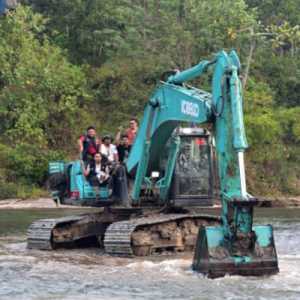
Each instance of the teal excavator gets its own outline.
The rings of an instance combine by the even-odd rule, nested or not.
[[[110,197],[109,187],[103,188],[97,196],[82,174],[80,161],[68,163],[55,162],[50,164],[50,173],[63,175],[65,180],[62,188],[53,188],[53,194],[56,201],[67,204],[97,206],[105,206],[102,211],[92,214],[54,219],[38,220],[31,225],[28,232],[28,248],[52,249],[80,241],[89,241],[96,237],[98,244],[102,245],[107,253],[115,255],[150,255],[156,252],[194,250],[193,269],[213,278],[227,274],[256,275],[273,274],[279,272],[272,225],[253,226],[253,209],[258,201],[247,192],[245,175],[244,152],[247,148],[243,117],[242,86],[239,78],[240,62],[235,50],[228,53],[221,51],[210,61],[206,60],[185,71],[166,73],[163,79],[153,93],[145,108],[139,131],[122,174],[115,179],[114,192],[119,197]],[[212,193],[214,165],[218,175],[218,194],[221,200],[222,209],[220,218],[202,214],[190,208],[209,203],[216,193]],[[185,83],[202,75],[212,69],[212,79],[211,94]],[[128,184],[125,174],[134,179],[132,184]],[[210,132],[197,126],[209,125]],[[185,123],[190,127],[180,127]],[[212,154],[215,153],[215,165]]]

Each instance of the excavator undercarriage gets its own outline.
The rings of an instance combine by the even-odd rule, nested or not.
[[[199,214],[195,213],[170,213],[166,214],[150,212],[149,214],[143,215],[141,209],[106,208],[101,212],[97,213],[51,219],[43,219],[32,223],[28,230],[28,249],[51,250],[60,248],[83,247],[95,245],[105,249],[105,252],[112,255],[125,256],[147,256],[168,251],[169,252],[193,251],[195,246],[198,232],[201,226],[220,224],[220,218],[212,215]]]

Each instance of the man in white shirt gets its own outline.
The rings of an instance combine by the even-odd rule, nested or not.
[[[116,147],[113,143],[112,145],[112,137],[109,135],[105,135],[102,139],[102,143],[100,147],[100,151],[102,155],[106,155],[105,156],[108,160],[110,163],[117,162],[119,161],[118,156],[118,152]]]
[[[93,161],[87,165],[87,166],[84,170],[84,174],[87,178],[90,183],[93,187],[97,187],[102,185],[107,184],[109,177],[109,168],[102,162],[102,158],[101,153],[96,153],[94,156],[94,161]]]

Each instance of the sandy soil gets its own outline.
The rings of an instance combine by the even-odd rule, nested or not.
[[[38,199],[25,199],[27,200],[19,199],[9,199],[0,201],[0,209],[13,209],[40,208],[38,209],[47,208],[58,208],[54,202],[51,198],[40,198]],[[272,199],[268,198],[268,199],[261,197],[260,201],[258,206],[263,207],[300,207],[300,197],[298,196],[296,197],[276,198]],[[82,209],[82,207],[65,205],[61,205],[61,207],[70,208],[74,208]],[[216,205],[217,208],[220,205]]]
[[[265,207],[300,207],[300,197],[298,196],[294,196],[296,197],[282,197],[270,199],[264,199],[260,201],[260,206]]]
[[[1,200],[0,203],[0,209],[17,209],[36,208],[57,208],[57,207],[54,201],[50,198],[40,198],[38,199],[13,199]],[[63,207],[65,207],[76,208],[76,206],[63,205]],[[77,207],[77,208],[81,208],[82,207]]]

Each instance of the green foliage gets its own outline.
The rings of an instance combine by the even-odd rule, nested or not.
[[[99,65],[119,51],[128,46],[126,39],[128,33],[126,26],[127,21],[133,11],[126,10],[129,6],[126,2],[121,0],[115,1],[90,0],[88,1],[82,0],[78,1],[70,0],[59,0],[45,1],[34,0],[28,1],[36,10],[42,12],[48,17],[47,28],[49,34],[54,42],[62,48],[67,48],[73,61],[81,63],[89,63],[95,65]]]
[[[13,198],[17,197],[18,193],[18,188],[17,184],[16,184],[12,182],[0,182],[0,200],[2,199],[6,199]]]
[[[142,114],[144,106],[149,96],[154,88],[157,81],[164,70],[164,68],[156,62],[155,58],[152,58],[150,62],[146,62],[138,59],[134,61],[127,59],[120,59],[115,62],[109,62],[96,69],[90,69],[88,75],[90,80],[90,84],[94,87],[94,95],[95,119],[97,118],[99,126],[101,132],[114,132],[119,125],[128,126],[128,119],[134,116],[139,118]]]
[[[46,177],[48,160],[74,157],[77,137],[91,124],[96,126],[100,134],[108,132],[113,134],[119,125],[126,126],[131,116],[141,116],[143,108],[162,73],[175,67],[186,68],[222,49],[237,48],[244,67],[241,76],[247,75],[247,85],[244,93],[245,121],[250,148],[247,154],[248,178],[250,190],[259,194],[274,193],[299,193],[300,127],[300,104],[299,5],[299,0],[276,1],[272,0],[249,1],[239,0],[149,0],[145,1],[133,0],[104,1],[100,0],[25,0],[21,6],[0,19],[0,192],[4,195],[26,195],[40,192],[35,188],[43,185]],[[194,85],[207,89],[208,79],[195,80]]]
[[[255,8],[259,17],[259,20],[263,23],[267,25],[272,24],[280,24],[284,19],[288,18],[293,25],[300,24],[300,16],[299,12],[300,0],[286,0],[282,1],[270,0],[246,0],[246,2],[251,8]]]
[[[39,149],[33,144],[19,144],[13,147],[2,144],[0,144],[0,163],[1,167],[0,172],[0,186],[1,198],[21,197],[22,198],[28,196],[33,193],[36,195],[41,195],[41,191],[36,187],[43,185],[47,177],[48,167],[48,162],[51,160],[61,160],[66,155],[62,152],[46,149]]]
[[[298,57],[271,55],[267,55],[266,52],[265,63],[259,67],[261,73],[266,79],[274,92],[276,101],[279,105],[289,107],[294,107],[300,105],[300,100],[299,96],[300,92],[300,54]]]
[[[37,149],[36,145],[28,144],[19,144],[12,149],[7,156],[7,165],[9,169],[8,173],[10,178],[14,178],[15,181],[22,182],[25,184],[41,184],[45,181],[47,174],[48,166],[48,162],[52,160],[59,160],[63,158],[63,154],[56,151]]]
[[[33,14],[29,8],[19,7],[14,14],[3,19],[0,24],[0,65],[2,86],[0,96],[0,117],[3,121],[0,126],[3,137],[12,143],[16,141],[35,144],[40,148],[54,147],[58,149],[68,146],[68,142],[72,141],[74,132],[72,130],[76,124],[81,123],[80,106],[83,101],[89,100],[89,96],[86,90],[86,79],[80,68],[69,63],[59,48],[50,44],[46,37],[37,38],[35,34],[43,30],[42,15]]]
[[[33,198],[45,197],[47,196],[47,192],[43,189],[42,188],[30,185],[21,185],[17,183],[13,182],[0,182],[0,200],[12,198],[20,199]]]
[[[26,149],[18,147],[18,149],[11,148],[4,144],[0,144],[0,199],[13,198],[24,198],[34,196],[41,196],[46,193],[36,185],[40,182],[41,184],[41,178],[46,178],[47,170],[47,162],[45,161],[47,157],[50,159],[60,157],[62,155],[51,153],[47,153],[41,160],[35,151],[33,145],[27,146],[31,148],[31,153]],[[26,166],[24,168],[24,162],[26,162]],[[42,175],[38,178],[38,174]]]
[[[245,97],[246,98],[245,109],[246,113],[245,118],[247,133],[247,137],[251,146],[247,154],[247,162],[249,174],[248,179],[249,188],[256,191],[260,194],[267,194],[271,195],[277,192],[299,194],[299,188],[300,155],[299,138],[299,125],[300,107],[294,108],[277,107],[273,98],[272,90],[266,83],[250,80]]]

